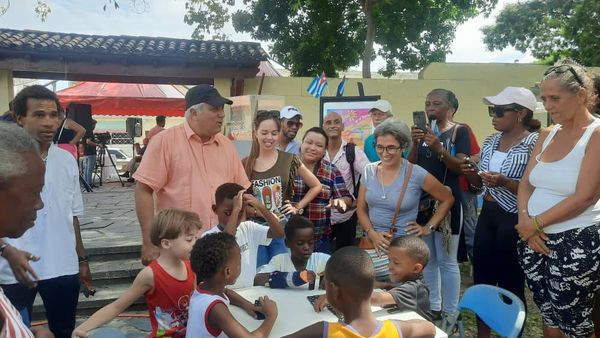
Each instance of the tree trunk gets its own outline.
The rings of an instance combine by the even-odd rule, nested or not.
[[[362,74],[363,78],[371,78],[371,74],[370,65],[373,53],[373,49],[375,30],[375,24],[373,18],[372,6],[374,1],[372,0],[364,0],[363,10],[365,14],[367,26],[366,38],[365,42],[365,46],[362,59]]]

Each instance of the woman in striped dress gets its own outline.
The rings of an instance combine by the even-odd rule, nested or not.
[[[475,284],[497,285],[514,293],[525,303],[524,290],[524,274],[519,264],[516,245],[519,239],[515,226],[518,222],[517,190],[538,136],[537,131],[540,127],[540,123],[532,118],[536,105],[536,98],[530,90],[518,87],[507,87],[497,95],[484,98],[483,102],[489,106],[489,113],[494,127],[498,132],[491,135],[484,141],[479,168],[467,157],[461,167],[470,184],[482,192],[484,201],[475,231],[473,259],[473,275]],[[490,329],[483,322],[478,320],[478,337],[490,337]]]

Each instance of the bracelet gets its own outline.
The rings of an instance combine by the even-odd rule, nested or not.
[[[78,256],[78,260],[80,264],[86,262],[86,264],[89,260],[87,255],[83,255],[85,256]]]
[[[544,232],[543,228],[543,224],[541,220],[537,217],[539,216],[534,216],[532,219],[535,227],[538,232],[542,233]]]
[[[257,208],[253,207],[254,215],[255,219],[258,215],[257,210]]]

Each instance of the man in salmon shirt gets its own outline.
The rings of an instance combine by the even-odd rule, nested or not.
[[[150,226],[155,212],[168,208],[177,208],[189,210],[197,213],[205,227],[201,230],[205,231],[219,223],[212,209],[216,189],[224,183],[232,182],[248,188],[250,183],[245,173],[238,153],[232,142],[220,133],[224,119],[224,104],[232,104],[232,101],[221,96],[212,85],[198,85],[188,90],[185,99],[186,107],[184,123],[161,132],[154,136],[148,146],[138,169],[133,176],[137,183],[135,191],[136,209],[143,237],[142,248],[142,263],[146,265],[158,256],[158,248],[152,245],[149,238]]]

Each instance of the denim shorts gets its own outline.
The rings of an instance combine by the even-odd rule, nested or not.
[[[558,328],[570,337],[579,338],[588,338],[594,331],[591,313],[593,308],[595,295],[600,289],[600,224],[596,224],[555,234],[547,234],[549,240],[545,243],[550,250],[550,254],[546,256],[536,253],[524,241],[519,241],[517,248],[520,259],[520,263],[526,276],[527,285],[533,293],[533,299],[540,309],[545,325],[552,328]]]

